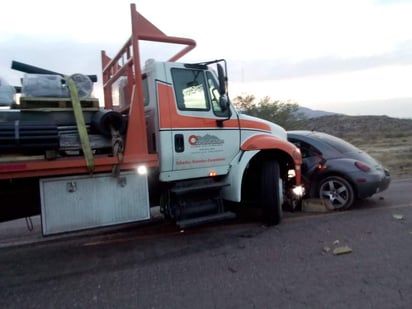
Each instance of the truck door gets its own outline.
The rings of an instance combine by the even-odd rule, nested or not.
[[[222,110],[219,104],[218,82],[212,72],[198,68],[174,67],[170,64],[169,70],[172,83],[173,98],[168,100],[168,109],[160,107],[161,127],[161,147],[163,151],[169,145],[169,152],[161,151],[160,156],[162,180],[174,180],[178,179],[204,177],[212,174],[223,175],[228,172],[230,163],[239,150],[240,146],[238,121],[231,119],[227,120],[228,113]],[[166,102],[158,102],[163,105]],[[234,118],[236,113],[232,113]],[[168,124],[162,127],[164,123]]]

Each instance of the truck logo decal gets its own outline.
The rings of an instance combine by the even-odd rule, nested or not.
[[[216,145],[220,145],[224,144],[224,140],[221,139],[216,136],[210,135],[211,134],[207,134],[203,136],[194,135],[190,135],[188,139],[189,144],[193,146],[197,146]]]

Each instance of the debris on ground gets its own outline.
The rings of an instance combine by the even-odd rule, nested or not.
[[[323,249],[323,251],[327,253],[330,252],[331,248],[327,246],[324,246]]]
[[[314,212],[321,213],[330,212],[332,209],[329,208],[327,204],[322,199],[318,198],[309,198],[307,199],[303,199],[302,204],[302,211],[305,212]]]
[[[333,250],[333,255],[340,255],[352,253],[352,249],[350,247],[346,246],[340,246],[342,247],[338,247]]]
[[[342,246],[338,246],[340,242],[339,240],[335,240],[332,242],[333,248],[333,250],[328,246],[327,245],[323,247],[323,252],[328,253],[332,250],[332,254],[336,256],[339,255],[347,254],[352,253],[352,249],[348,246],[346,245]]]
[[[403,220],[404,219],[404,215],[400,214],[393,214],[393,218],[397,220]]]

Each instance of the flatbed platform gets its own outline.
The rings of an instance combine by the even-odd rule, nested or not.
[[[21,110],[32,109],[46,109],[56,111],[64,109],[65,110],[73,108],[71,98],[42,97],[20,97],[20,103],[15,106],[16,108]],[[96,98],[80,98],[80,104],[82,108],[86,108],[88,110],[99,110],[99,100]]]

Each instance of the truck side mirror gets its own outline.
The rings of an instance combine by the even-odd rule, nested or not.
[[[224,94],[220,96],[219,100],[219,104],[222,111],[224,112],[228,110],[229,102],[228,98],[226,94]]]
[[[217,123],[218,127],[223,127],[223,122],[226,120],[230,119],[231,115],[230,108],[229,109],[230,102],[227,94],[227,90],[226,86],[227,78],[225,74],[225,72],[221,64],[217,63],[217,70],[219,86],[218,91],[220,96],[219,97],[219,105],[223,114],[226,114],[227,118],[224,120],[217,120]]]
[[[221,66],[218,62],[217,67],[218,76],[219,86],[219,94],[222,96],[226,94],[226,79],[224,71],[222,65]]]

